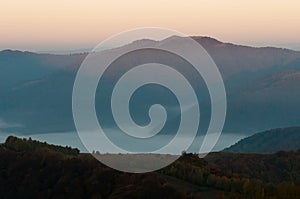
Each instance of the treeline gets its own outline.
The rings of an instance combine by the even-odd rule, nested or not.
[[[41,142],[34,140],[30,139],[32,138],[27,139],[23,138],[23,139],[12,136],[9,136],[6,140],[2,147],[4,147],[10,150],[18,152],[33,152],[33,151],[50,153],[51,152],[55,152],[60,153],[66,155],[70,155],[74,156],[78,155],[80,151],[76,148],[72,148],[68,146],[65,147],[61,146],[54,145],[48,144],[45,142]]]
[[[276,184],[284,182],[288,183],[292,182],[296,184],[300,184],[300,149],[295,151],[282,151],[272,154],[252,154],[230,153],[223,152],[213,153],[209,154],[206,158],[207,161],[217,169],[220,175],[224,175],[229,177],[248,178],[256,178],[261,180],[265,183],[272,183]]]
[[[210,163],[203,164],[203,160],[201,166],[194,164],[202,161],[195,154],[183,154],[179,161],[176,162],[164,169],[160,171],[160,173],[190,182],[191,183],[200,187],[208,187],[224,191],[219,198],[229,198],[270,199],[276,198],[277,199],[293,199],[300,198],[300,184],[293,181],[278,183],[267,182],[263,179],[242,177],[244,172],[238,174],[226,176],[225,173],[228,173],[228,170],[236,165],[226,165],[230,167],[226,168],[222,165],[218,166],[218,165]],[[291,152],[289,153],[297,154],[300,158],[300,151],[296,152]],[[272,165],[274,167],[280,167],[283,165]],[[292,157],[286,156],[287,161]],[[231,154],[238,157],[240,154]],[[280,175],[280,173],[273,173],[274,175]],[[300,161],[296,162],[300,167]],[[268,172],[272,173],[272,169],[271,168]],[[248,162],[240,162],[240,164],[246,163]],[[272,162],[268,162],[271,166]],[[294,172],[292,169],[291,174]]]
[[[90,155],[86,154],[81,154],[76,157],[67,156],[63,158],[53,153],[41,153],[36,151],[19,153],[21,152],[10,151],[0,147],[0,198],[6,199],[27,198],[71,198],[75,199],[80,198],[89,198],[102,199],[108,198],[117,199],[126,198],[130,199],[151,198],[188,198],[185,192],[177,188],[170,184],[158,174],[154,173],[142,174],[130,174],[116,171],[101,164]]]
[[[165,168],[158,171],[144,174],[132,174],[115,171],[100,163],[88,154],[79,154],[78,150],[67,147],[56,146],[31,140],[9,137],[0,149],[0,198],[108,198],[113,199],[166,198],[184,198],[188,199],[197,198],[211,198],[220,199],[224,198],[263,199],[293,199],[300,198],[300,150],[266,155],[227,153],[222,152],[209,154],[205,159],[201,159],[195,154],[184,153],[177,161]]]

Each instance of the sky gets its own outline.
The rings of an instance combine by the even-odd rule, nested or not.
[[[94,47],[100,42],[110,36],[126,30],[142,27],[161,27],[173,29],[189,35],[208,36],[215,38],[221,41],[256,46],[276,46],[300,49],[300,0],[294,0],[214,0],[154,0],[148,1],[136,0],[24,0],[2,0],[0,4],[0,49],[12,49],[37,51],[50,50],[60,50],[90,48]]]

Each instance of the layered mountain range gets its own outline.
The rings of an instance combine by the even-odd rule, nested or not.
[[[300,125],[300,91],[298,87],[300,83],[300,52],[285,49],[268,47],[257,48],[221,42],[209,37],[192,37],[203,46],[213,59],[218,67],[223,78],[227,95],[227,116],[223,132],[250,133],[273,128]],[[35,53],[6,50],[0,52],[0,131],[9,132],[36,133],[71,131],[75,129],[72,114],[72,90],[76,73],[87,53],[66,55],[39,54]],[[182,60],[173,58],[170,54],[160,55],[150,50],[145,50],[133,55],[129,54],[118,61],[118,65],[108,72],[103,82],[104,89],[96,95],[96,110],[101,113],[101,107],[108,105],[97,99],[106,90],[111,88],[112,83],[117,78],[116,74],[124,68],[146,62],[150,60],[159,61],[173,65],[182,70],[196,88],[197,96],[201,102],[200,104],[202,119],[199,131],[205,131],[210,120],[210,105],[209,96],[203,81],[197,79],[190,67]],[[167,107],[172,108],[178,105],[171,93],[160,87],[152,86],[136,93],[130,106],[133,113],[134,120],[140,124],[146,124],[149,120],[147,113],[147,106],[154,103],[160,103]],[[140,40],[118,48],[107,50],[103,53],[107,53],[137,46],[142,46],[150,42],[154,45],[163,45],[168,41],[180,46],[180,37],[172,37],[161,41]],[[179,115],[175,115],[166,128],[166,133],[175,133]],[[113,128],[114,122],[104,114],[99,113],[99,120],[103,121],[109,128]]]

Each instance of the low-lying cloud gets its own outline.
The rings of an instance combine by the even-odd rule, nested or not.
[[[7,122],[1,118],[0,119],[0,131],[4,129],[13,128],[21,127],[21,125],[16,123]]]

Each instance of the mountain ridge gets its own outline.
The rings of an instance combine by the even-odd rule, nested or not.
[[[286,50],[294,52],[300,53],[300,50],[291,49],[291,48],[273,46],[267,45],[263,45],[259,47],[253,46],[249,44],[247,45],[243,44],[239,44],[236,42],[224,42],[220,40],[210,36],[205,36],[193,35],[189,37],[197,41],[201,40],[207,42],[218,44],[228,45],[241,47],[257,49],[269,49]],[[8,48],[6,49],[0,50],[0,53],[6,53],[4,52],[13,53],[27,53],[45,55],[65,56],[74,55],[88,54],[93,49],[87,49],[89,48],[82,49],[87,52],[78,52],[62,54],[56,54],[54,50],[53,53],[49,52],[38,51],[26,50],[12,49]],[[120,47],[126,46],[136,42],[145,41],[145,40],[157,42],[172,38],[173,37],[181,37],[179,36],[174,35],[162,40],[142,39],[136,40],[132,42],[130,42],[121,46]],[[114,47],[108,49],[104,49],[104,51],[116,48]],[[72,49],[69,51],[78,51],[78,49]],[[118,48],[120,48],[119,47],[115,47]]]
[[[248,153],[257,153],[264,154],[273,153],[281,151],[287,151],[296,150],[300,148],[300,126],[297,127],[279,128],[257,133],[251,136],[245,138],[241,140],[235,144],[223,150],[227,152]]]
[[[300,111],[299,106],[300,92],[296,85],[300,84],[298,76],[300,69],[300,52],[275,48],[257,48],[223,43],[212,38],[204,37],[195,37],[203,46],[215,61],[223,78],[228,98],[228,109],[224,132],[245,132],[250,133],[278,127],[293,126],[300,125]],[[66,131],[75,130],[72,119],[72,89],[77,70],[87,54],[50,56],[41,54],[24,55],[19,52],[21,58],[5,56],[0,51],[0,84],[4,89],[0,89],[0,119],[9,123],[17,123],[24,127],[19,130],[23,132]],[[209,97],[203,82],[194,81],[199,80],[183,61],[172,58],[166,62],[181,68],[198,88],[199,97],[203,103],[202,108],[202,121],[209,122]],[[165,58],[157,55],[152,51],[143,51],[140,57],[128,56],[123,58],[120,65],[128,67],[149,60],[159,61]],[[161,98],[166,92],[159,90],[151,90],[155,98]],[[144,102],[150,103],[149,97],[141,95],[139,105],[145,106]],[[111,81],[115,79],[115,74],[111,73],[104,86],[108,88]],[[106,53],[128,47],[124,46],[116,49],[105,50]],[[137,106],[138,116],[144,117]],[[119,68],[115,68],[116,73],[120,73]],[[11,132],[10,128],[1,130]],[[205,131],[205,125],[201,130]],[[143,45],[143,41],[139,45]],[[160,41],[152,41],[158,43]]]

